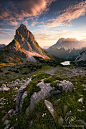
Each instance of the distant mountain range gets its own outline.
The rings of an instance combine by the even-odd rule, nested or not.
[[[3,51],[5,46],[7,45],[3,44],[0,44],[0,51]]]
[[[47,51],[55,56],[56,56],[60,58],[70,59],[71,58],[77,56],[86,49],[86,40],[83,40],[79,41],[75,39],[71,38],[67,38],[67,39],[62,38],[58,40],[57,43],[47,49]]]
[[[85,50],[79,54],[75,59],[73,63],[76,65],[81,66],[86,66],[86,50]]]

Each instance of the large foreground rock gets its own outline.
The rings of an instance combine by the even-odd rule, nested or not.
[[[58,89],[62,92],[68,92],[68,91],[72,92],[74,87],[72,83],[68,81],[64,80],[63,81],[62,80],[60,84],[56,84],[58,85]]]
[[[52,103],[47,100],[44,101],[44,102],[47,108],[53,117],[55,117],[54,114],[55,111],[54,110]]]
[[[26,114],[31,110],[35,107],[33,106],[42,99],[46,98],[44,97],[48,97],[52,94],[50,92],[54,90],[55,90],[55,88],[50,86],[50,83],[44,83],[42,79],[42,82],[38,83],[37,86],[39,86],[41,89],[41,91],[37,92],[38,93],[34,92],[30,99],[30,104],[28,108],[26,110]]]
[[[21,86],[19,89],[16,99],[16,112],[19,112],[20,110],[20,104],[22,100],[22,96],[26,89],[26,86]]]

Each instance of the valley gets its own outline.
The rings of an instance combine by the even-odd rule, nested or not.
[[[52,129],[73,128],[71,129],[77,128],[86,129],[86,75],[85,56],[85,52],[82,52],[85,48],[78,51],[74,48],[71,53],[70,50],[67,51],[62,48],[61,49],[61,55],[56,49],[56,53],[60,54],[60,56],[55,56],[51,54],[47,51],[42,49],[39,45],[35,39],[34,35],[29,31],[25,25],[21,24],[17,30],[13,40],[6,46],[3,45],[3,51],[1,48],[0,55],[0,110],[0,129]],[[67,39],[68,44],[74,40],[76,41],[73,44],[76,42],[81,43],[73,39]],[[77,61],[78,57],[82,64],[78,60]],[[65,56],[68,58],[61,58]],[[65,42],[64,46],[66,44],[66,40]],[[66,56],[64,51],[66,51]],[[81,57],[83,53],[83,58]]]

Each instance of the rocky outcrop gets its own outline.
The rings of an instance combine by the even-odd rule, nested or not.
[[[26,87],[27,86],[21,86],[19,90],[18,89],[18,93],[16,99],[16,112],[19,112],[20,110],[20,106],[22,103],[22,99],[24,98],[22,98],[24,91],[25,93]],[[21,104],[20,105],[20,103],[21,103]]]
[[[50,84],[51,83],[44,83],[44,80],[41,81],[41,82],[36,85],[39,86],[41,89],[41,91],[37,92],[38,93],[34,92],[30,99],[30,104],[28,108],[26,110],[26,114],[35,107],[33,106],[42,99],[46,98],[44,97],[49,97],[55,94],[60,94],[62,92],[68,92],[68,91],[72,92],[73,90],[73,84],[70,82],[65,80],[61,81],[59,82],[62,82],[58,85],[58,89],[60,90],[55,90],[55,87],[51,87]],[[45,103],[47,104],[47,100]]]
[[[74,87],[72,83],[68,81],[64,80],[63,81],[59,81],[62,83],[58,84],[58,89],[62,92],[68,92],[68,91],[72,92]]]
[[[45,99],[43,98],[51,96],[51,92],[50,94],[51,91],[55,91],[55,88],[50,86],[50,83],[44,83],[43,79],[42,82],[38,83],[37,86],[38,86],[42,89],[38,92],[34,92],[30,99],[30,104],[28,108],[27,106],[26,113],[26,114],[35,107],[33,106],[42,99]]]

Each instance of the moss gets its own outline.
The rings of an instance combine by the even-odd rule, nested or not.
[[[48,77],[50,78],[45,78],[44,81],[45,83],[49,83],[56,80],[54,77]]]
[[[43,79],[50,76],[50,74],[44,73],[39,73],[34,76],[32,76],[32,79]]]
[[[31,95],[35,92],[37,92],[41,90],[38,86],[35,85],[40,81],[33,81],[35,80],[31,81],[29,85],[27,85],[27,92],[28,90],[27,96],[24,100],[24,102],[22,108],[22,112],[25,112],[26,108],[30,105],[30,101]]]
[[[58,90],[58,85],[56,85],[60,83],[61,82],[57,80],[50,83],[50,85],[51,87],[55,87],[55,90]]]

